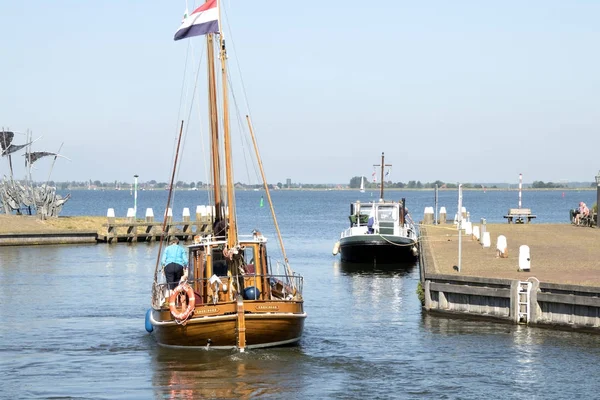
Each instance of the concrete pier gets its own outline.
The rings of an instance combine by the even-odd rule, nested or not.
[[[458,231],[454,225],[422,226],[420,245],[421,284],[423,291],[423,307],[427,312],[549,327],[580,330],[600,333],[600,248],[597,244],[600,239],[600,230],[578,227],[568,224],[542,224],[528,225],[488,224],[485,228],[494,244],[500,235],[507,238],[507,257],[498,257],[496,246],[486,247],[477,239],[462,240],[460,273],[458,270]],[[522,246],[526,246],[528,251],[527,269],[523,269]]]

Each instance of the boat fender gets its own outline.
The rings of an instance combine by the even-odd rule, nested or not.
[[[148,309],[145,316],[145,328],[148,333],[151,333],[153,330],[153,326],[151,322],[150,323],[150,318],[152,310],[150,309]]]
[[[334,256],[338,254],[339,253],[340,243],[339,241],[335,243],[333,248],[332,253]]]
[[[185,282],[176,287],[173,292],[169,299],[169,303],[170,311],[173,317],[177,320],[181,321],[185,320],[191,316],[195,307],[195,297],[193,289]],[[188,298],[188,303],[186,309],[181,311],[178,311],[175,305],[177,296],[184,291]]]
[[[418,253],[418,249],[417,246],[412,246],[411,250],[413,255],[413,256],[417,257],[419,252]]]

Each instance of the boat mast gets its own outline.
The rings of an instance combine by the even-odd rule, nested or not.
[[[381,182],[380,195],[380,199],[384,200],[384,153],[382,152],[381,171]]]
[[[223,121],[225,156],[226,180],[227,202],[229,210],[228,214],[227,235],[227,244],[230,249],[235,247],[238,243],[236,219],[235,199],[232,164],[231,144],[229,118],[228,101],[227,71],[226,64],[227,58],[224,35],[219,24],[220,51],[222,82],[223,112]],[[219,0],[218,4],[219,14],[221,9]]]
[[[212,163],[213,183],[214,199],[215,213],[213,223],[222,221],[223,217],[223,211],[221,195],[220,167],[219,146],[219,136],[218,119],[216,81],[214,49],[214,34],[210,33],[206,35],[207,45],[208,84],[209,106],[209,118],[210,122]]]
[[[387,166],[391,167],[391,164],[385,164],[384,161],[384,152],[382,152],[381,160],[381,164],[379,165],[374,165],[372,166],[377,167],[381,166],[381,177],[380,196],[380,200],[382,200],[383,202],[384,196],[384,167]]]

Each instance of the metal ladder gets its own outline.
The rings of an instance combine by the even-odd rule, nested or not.
[[[518,322],[527,324],[530,319],[530,295],[532,287],[532,283],[527,281],[519,281],[518,291],[517,295],[518,305]]]

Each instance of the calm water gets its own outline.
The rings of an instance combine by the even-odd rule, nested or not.
[[[419,274],[418,265],[376,267],[342,264],[330,254],[334,243],[346,225],[350,201],[371,198],[369,193],[326,191],[317,192],[285,191],[272,193],[291,265],[304,276],[307,319],[304,337],[298,347],[255,350],[242,354],[229,351],[186,351],[161,348],[144,329],[144,314],[148,307],[157,246],[148,244],[89,245],[0,248],[0,372],[3,378],[0,398],[17,398],[311,398],[452,398],[469,399],[492,398],[598,398],[599,385],[595,379],[600,361],[600,336],[434,317],[423,314],[415,292]],[[596,192],[527,191],[523,195],[523,204],[539,216],[535,223],[567,222],[569,209],[583,199],[589,206],[595,202]],[[73,199],[66,205],[62,215],[105,215],[109,206],[121,217],[134,202],[129,192],[84,192],[73,192]],[[501,222],[508,208],[517,206],[518,192],[464,192],[464,203],[474,220],[484,217],[490,222]],[[271,237],[270,255],[276,256],[276,245],[268,207],[259,208],[261,192],[239,192],[238,205],[241,233],[249,233],[254,227]],[[424,206],[433,205],[433,192],[389,192],[390,198],[405,197],[415,219],[422,219]],[[166,192],[138,192],[138,217],[150,206],[158,217],[164,210]],[[178,192],[173,213],[176,219],[184,206],[193,210],[207,199],[202,192]],[[456,211],[456,191],[440,192],[440,202],[452,216]]]

